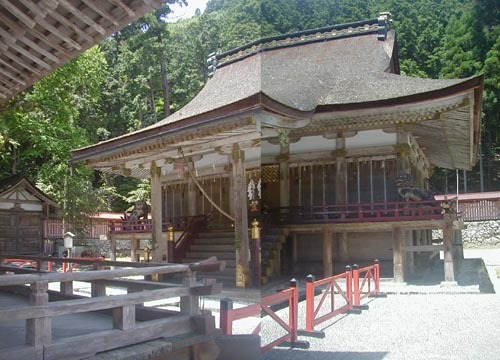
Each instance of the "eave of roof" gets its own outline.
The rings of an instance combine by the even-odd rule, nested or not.
[[[50,206],[57,207],[58,205],[55,201],[33,184],[27,178],[20,174],[17,174],[0,180],[0,196],[11,191],[16,188],[25,186],[24,187],[43,202]]]
[[[0,36],[3,40],[0,55],[0,105],[4,104],[13,97],[65,63],[79,55],[89,48],[155,8],[159,7],[164,1],[160,0],[134,0],[90,1],[77,0],[71,1],[53,0],[49,1],[41,0],[6,0],[0,2]]]

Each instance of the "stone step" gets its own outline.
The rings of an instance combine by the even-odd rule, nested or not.
[[[212,252],[234,252],[235,250],[234,245],[230,245],[210,244],[198,244],[194,245],[191,245],[189,253],[190,252],[201,252],[205,251]]]
[[[234,237],[230,237],[232,238],[198,238],[193,241],[193,245],[234,245]]]
[[[230,252],[205,251],[191,251],[187,253],[186,258],[190,260],[187,262],[193,262],[193,259],[199,259],[197,260],[206,259],[213,256],[217,257],[217,259],[222,260],[234,260],[236,255],[235,254],[234,250]]]
[[[218,238],[230,238],[234,239],[235,233],[234,235],[234,231],[216,231],[212,232],[202,232],[198,234],[198,238],[200,239],[204,239],[209,238],[209,239]]]

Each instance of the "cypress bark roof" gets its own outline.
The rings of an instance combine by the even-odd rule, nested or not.
[[[150,127],[73,152],[75,161],[83,161],[92,158],[94,163],[108,154],[115,156],[127,156],[123,147],[133,146],[136,152],[142,139],[160,138],[180,133],[197,125],[214,123],[254,109],[263,109],[273,114],[283,115],[291,120],[312,119],[313,124],[338,128],[366,128],[376,124],[372,119],[378,117],[386,123],[377,122],[382,127],[410,121],[437,120],[435,126],[442,131],[433,136],[447,135],[446,149],[433,146],[437,139],[431,139],[426,128],[417,128],[426,139],[429,151],[427,155],[436,166],[468,169],[475,161],[479,139],[479,122],[483,76],[464,79],[421,79],[400,75],[395,34],[390,28],[387,17],[295,33],[261,40],[216,56],[218,68],[197,96],[180,110]],[[449,122],[451,129],[444,128],[436,117],[446,111],[463,110]],[[457,139],[448,136],[457,130]],[[453,153],[460,154],[460,159],[454,158]],[[441,155],[442,150],[447,152],[447,157]],[[462,144],[462,148],[453,148]]]

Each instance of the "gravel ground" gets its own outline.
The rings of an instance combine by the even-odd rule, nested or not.
[[[301,359],[372,360],[385,359],[473,359],[496,360],[500,359],[500,282],[496,276],[495,269],[500,266],[500,248],[490,250],[465,250],[465,257],[474,258],[480,257],[484,259],[497,294],[479,294],[476,288],[466,287],[442,288],[438,285],[432,286],[412,287],[411,291],[403,285],[399,290],[394,284],[387,286],[389,294],[387,298],[368,299],[369,309],[358,315],[341,315],[316,327],[325,332],[325,338],[318,338],[299,336],[299,340],[306,340],[311,344],[309,349],[292,349],[285,347],[276,347],[264,355],[261,359]],[[268,343],[281,331],[270,321],[263,325],[263,342]],[[299,307],[299,328],[304,328],[304,301]],[[282,315],[286,320],[286,314],[281,310]],[[384,292],[384,283],[380,289]]]

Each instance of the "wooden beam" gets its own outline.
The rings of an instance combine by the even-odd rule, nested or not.
[[[403,249],[404,252],[433,252],[438,251],[436,252],[443,251],[444,249],[444,245],[418,245],[414,246],[404,246]]]
[[[122,0],[111,0],[109,1],[119,7],[127,13],[130,18],[135,17],[135,12],[121,1]]]
[[[8,10],[15,16],[23,23],[30,28],[34,28],[36,25],[36,21],[32,19],[33,18],[29,16],[10,2],[11,1],[5,0],[0,0],[0,5],[1,5],[6,9]]]
[[[14,43],[9,43],[11,44],[6,44],[8,48],[9,47],[16,50],[18,52],[33,62],[48,70],[52,69],[51,68],[51,65],[46,62],[42,60],[35,54]],[[1,48],[1,43],[0,46]]]
[[[23,36],[17,36],[17,41],[21,42],[28,46],[40,54],[48,58],[54,62],[59,64],[63,61],[48,51],[39,46],[39,45]],[[16,37],[0,27],[0,35],[8,42],[10,46],[16,46]]]
[[[110,22],[115,26],[119,26],[119,24],[111,14],[107,12],[107,10],[103,7],[101,2],[93,0],[81,0],[84,4],[101,16],[105,19]]]
[[[33,28],[25,28],[20,26],[9,18],[4,14],[0,13],[0,21],[7,25],[14,33],[18,38],[22,37],[27,39],[26,35],[28,34],[37,39],[52,47],[53,49],[57,51],[67,59],[70,58],[68,54],[66,49],[60,46],[52,40],[39,31]]]
[[[71,29],[80,37],[84,39],[88,42],[92,44],[95,42],[92,36],[91,36],[87,33],[79,28],[73,21],[71,21],[64,16],[60,14],[55,10],[50,10],[49,8],[48,15],[50,16],[55,20],[66,26],[66,27]]]
[[[57,0],[57,3],[68,10],[77,18],[85,23],[90,26],[102,35],[106,35],[106,30],[83,12],[81,11],[66,0]]]
[[[3,50],[3,55],[9,58],[20,65],[21,66],[39,76],[43,75],[42,74],[41,71],[29,64],[20,57],[15,55],[14,54],[13,52],[9,51],[9,46],[8,46],[4,43],[0,41],[0,49]]]

